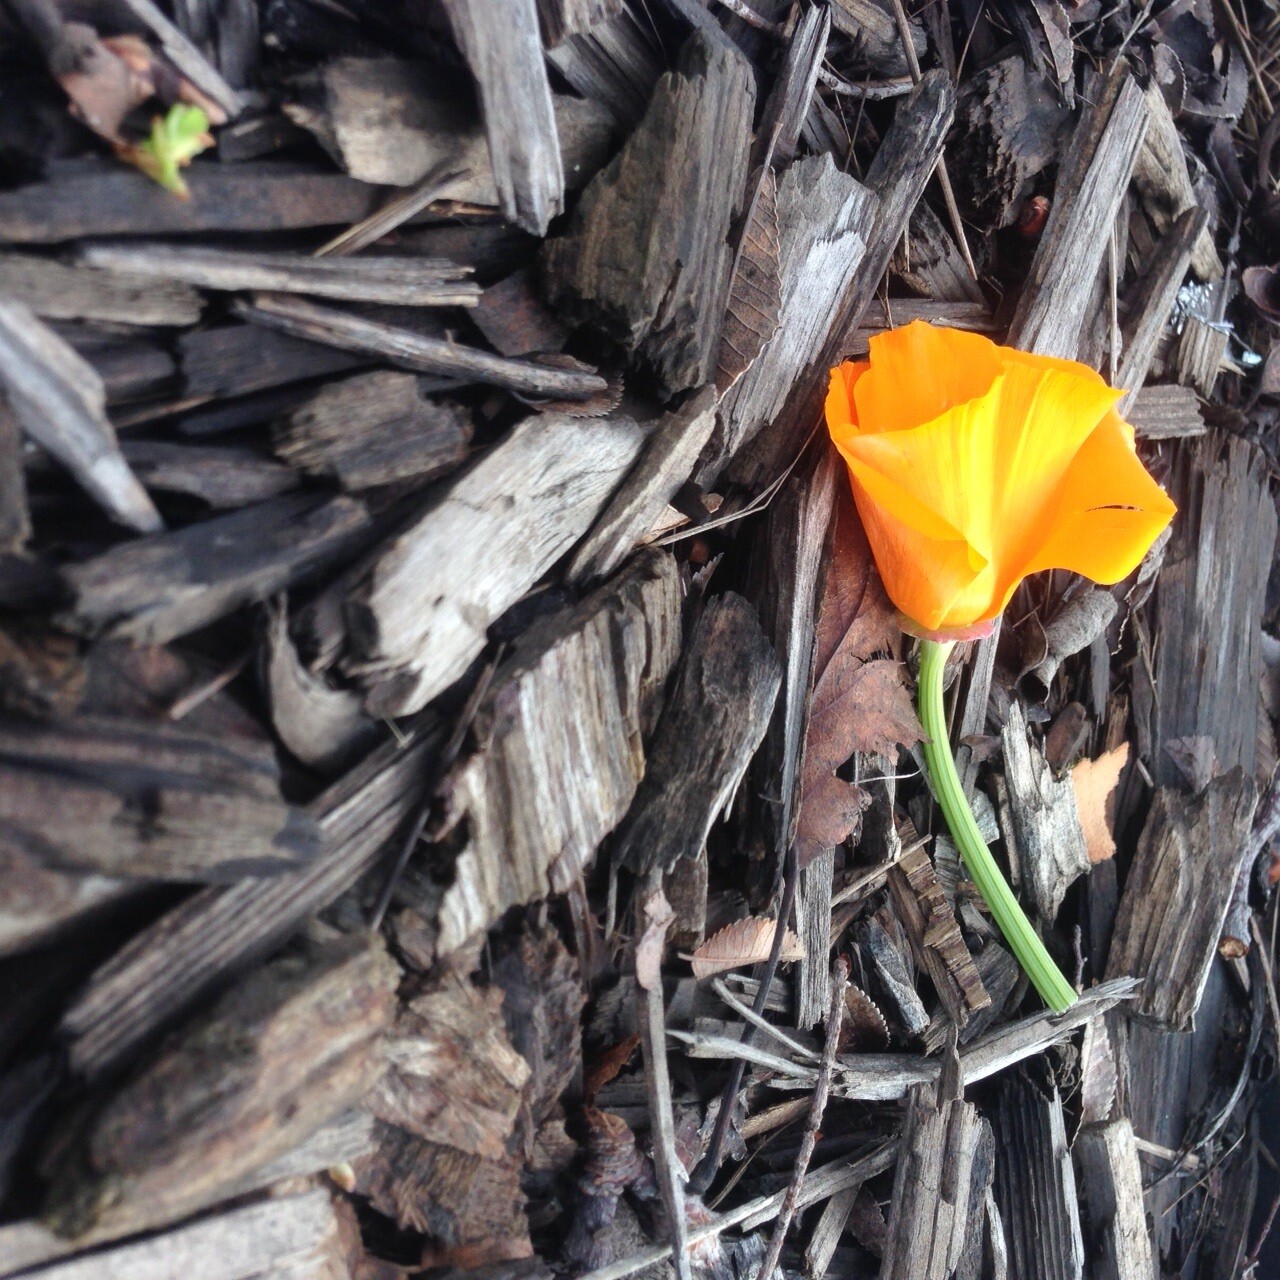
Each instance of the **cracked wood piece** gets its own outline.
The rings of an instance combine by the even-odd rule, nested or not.
[[[534,361],[508,359],[474,347],[400,327],[365,319],[352,313],[279,294],[253,294],[250,301],[235,303],[235,312],[254,323],[314,342],[329,345],[420,372],[471,382],[489,383],[524,395],[584,399],[608,389],[605,379],[593,373],[560,370]]]
[[[238,508],[273,497],[297,487],[300,479],[295,471],[249,448],[201,446],[150,440],[126,440],[122,446],[123,455],[146,488],[196,497],[213,509]]]
[[[567,575],[572,582],[585,582],[614,573],[647,533],[660,513],[686,482],[714,426],[717,399],[714,387],[702,388],[677,409],[665,415],[650,430],[639,459],[574,554]]]
[[[247,881],[228,889],[206,888],[162,916],[95,971],[63,1017],[60,1032],[68,1045],[71,1070],[92,1080],[111,1069],[160,1026],[169,1022],[214,984],[266,954],[286,940],[307,917],[326,906],[371,868],[409,817],[420,810],[441,734],[429,723],[410,731],[406,740],[389,742],[325,791],[308,808],[320,828],[321,850],[306,868],[262,881]]]
[[[1178,217],[1158,245],[1130,307],[1130,316],[1136,318],[1130,326],[1115,386],[1129,393],[1117,406],[1122,413],[1136,391],[1142,388],[1158,344],[1166,332],[1178,294],[1184,282],[1197,237],[1208,224],[1207,210],[1192,207]]]
[[[383,369],[329,383],[285,416],[274,428],[273,441],[276,454],[312,477],[335,480],[345,491],[356,491],[408,479],[424,482],[458,467],[468,456],[473,427],[466,409],[450,401],[435,401],[423,395],[417,376]]]
[[[402,715],[419,709],[462,675],[485,646],[487,629],[583,536],[636,459],[644,441],[641,429],[628,417],[587,420],[552,414],[529,417],[459,480],[426,513],[379,551],[350,602],[349,668],[367,690],[366,705],[372,714]]]
[[[1144,439],[1163,439],[1206,435],[1208,430],[1197,393],[1191,388],[1176,384],[1160,385],[1145,385],[1131,396],[1124,408],[1123,416],[1133,426],[1138,437]]]
[[[680,641],[680,589],[675,563],[665,552],[649,551],[637,556],[628,568],[575,607],[541,621],[522,636],[496,676],[475,720],[481,748],[454,771],[445,790],[449,811],[466,820],[468,835],[440,909],[439,954],[450,955],[495,923],[509,907],[568,890],[589,865],[601,840],[623,817],[645,772],[645,739],[653,730],[664,686],[678,656]]]
[[[499,205],[506,219],[537,235],[544,235],[549,221],[563,210],[564,176],[549,84],[539,34],[537,0],[511,0],[497,8],[482,0],[443,0],[456,40],[474,76]]]
[[[317,1187],[232,1208],[163,1233],[23,1272],[24,1280],[182,1280],[199,1274],[200,1280],[250,1280],[255,1277],[286,1277],[290,1280],[347,1280],[350,1244],[355,1226],[345,1205],[338,1204],[328,1189]]]
[[[1277,519],[1268,484],[1269,465],[1263,452],[1240,438],[1216,433],[1175,447],[1170,491],[1180,507],[1155,590],[1153,634],[1160,637],[1150,660],[1134,664],[1134,716],[1141,752],[1157,785],[1181,785],[1182,776],[1166,745],[1177,738],[1210,737],[1220,770],[1242,766],[1248,775],[1255,771],[1260,678],[1262,674],[1261,625],[1267,582],[1276,542]]]
[[[471,272],[446,260],[399,256],[318,257],[282,252],[239,250],[159,243],[90,244],[79,250],[79,260],[125,281],[147,281],[174,288],[181,284],[217,291],[266,290],[344,300],[408,306],[474,306],[479,297],[479,286],[466,278]],[[0,260],[0,283],[3,279],[3,264]]]
[[[770,416],[749,446],[739,448],[728,474],[734,482],[757,492],[778,477],[792,459],[813,423],[819,420],[830,369],[844,358],[863,313],[876,294],[893,253],[938,162],[954,108],[954,89],[945,72],[928,72],[897,109],[892,123],[862,183],[876,199],[865,217],[865,249],[855,268],[840,276],[844,283],[825,312],[828,321],[818,332],[807,361],[801,361],[782,409]]]
[[[715,820],[727,809],[766,730],[781,681],[781,663],[760,627],[755,610],[742,596],[728,592],[708,602],[684,649],[676,678],[649,748],[644,777],[616,837],[613,856],[642,876],[657,865],[669,872],[681,858],[695,858],[704,846]]]
[[[1040,750],[1031,741],[1026,716],[1021,703],[1015,700],[1010,706],[1002,740],[1014,840],[1020,867],[1038,914],[1046,922],[1054,921],[1069,886],[1091,867],[1070,778],[1057,779]]]
[[[42,318],[56,320],[79,320],[129,325],[158,326],[189,326],[199,321],[204,302],[194,289],[180,282],[158,281],[147,276],[73,265],[30,254],[0,253],[0,294],[25,305]]]
[[[47,724],[11,719],[0,730],[0,842],[12,856],[25,854],[55,869],[88,871],[105,876],[222,883],[297,869],[316,852],[315,822],[282,798],[275,753],[268,741],[193,732],[181,725],[111,717],[79,716]]]
[[[1010,1275],[1013,1280],[1083,1280],[1084,1247],[1078,1209],[1076,1180],[1067,1143],[1062,1103],[1055,1084],[1040,1088],[1022,1070],[1001,1082],[993,1115],[996,1142],[995,1193],[1008,1246]]]
[[[611,20],[624,11],[624,0],[537,0],[538,13],[546,45],[549,51],[568,37],[585,34],[601,23]]]
[[[1157,235],[1164,236],[1187,211],[1197,208],[1199,202],[1192,184],[1184,147],[1170,108],[1158,83],[1153,78],[1144,95],[1150,121],[1133,169],[1133,184]],[[1199,280],[1211,282],[1222,278],[1223,267],[1206,221],[1193,239],[1191,266]]]
[[[547,59],[574,89],[586,99],[599,104],[626,130],[632,130],[644,116],[653,88],[666,68],[660,50],[654,44],[652,28],[629,7],[624,7],[616,15],[594,25],[590,31],[569,35],[559,43],[548,41]],[[540,0],[557,4],[561,0]]]
[[[758,124],[749,169],[753,172],[764,163],[780,170],[794,161],[800,136],[815,90],[826,52],[831,25],[830,10],[825,6],[813,6],[801,16],[790,39],[783,62]]]
[[[358,222],[372,213],[384,197],[377,187],[315,165],[270,161],[235,164],[198,163],[183,172],[192,198],[183,202],[139,172],[112,159],[52,161],[42,180],[0,192],[0,239],[12,243],[51,244],[86,236],[179,234],[206,231],[281,231]]]
[[[432,1142],[496,1160],[504,1158],[531,1069],[510,1042],[502,1017],[503,993],[498,987],[477,989],[468,978],[446,974],[436,987],[413,996],[402,1006],[386,1043],[388,1069],[364,1103],[377,1119]]]
[[[1237,876],[1246,856],[1257,795],[1255,781],[1239,766],[1216,777],[1197,796],[1187,796],[1170,786],[1158,789],[1125,884],[1108,961],[1108,976],[1132,975],[1146,980],[1135,1006],[1135,1013],[1169,1031],[1190,1031],[1203,994]]]
[[[1212,397],[1215,384],[1227,353],[1228,333],[1226,329],[1193,315],[1187,317],[1177,345],[1175,366],[1179,383],[1195,387],[1207,400]]]
[[[793,385],[829,337],[841,292],[863,258],[878,200],[858,181],[837,169],[829,153],[798,160],[780,177],[777,199],[779,275],[781,299],[777,328],[753,362],[720,401],[718,430],[697,475],[700,485],[709,486],[732,455],[750,441],[784,408]]]
[[[246,604],[256,602],[311,577],[353,553],[369,535],[372,521],[364,504],[347,496],[328,499],[310,494],[289,494],[171,532],[131,540],[63,571],[75,597],[65,623],[82,634],[101,634],[148,644],[164,643],[204,626]]]
[[[1133,1129],[1128,1119],[1122,1118],[1103,1123],[1086,1125],[1078,1132],[1072,1149],[1080,1172],[1080,1183],[1084,1193],[1086,1220],[1090,1239],[1102,1243],[1094,1274],[1098,1280],[1150,1280],[1156,1274],[1143,1201],[1143,1181]]]
[[[1039,354],[1076,360],[1086,324],[1093,319],[1090,301],[1147,126],[1148,111],[1143,94],[1121,62],[1103,85],[1096,105],[1084,113],[1066,152],[1067,160],[1060,170],[1049,217],[1010,327],[1010,345]]]
[[[809,1030],[818,1024],[826,1014],[830,988],[829,963],[832,940],[832,890],[835,865],[835,849],[823,849],[799,870],[795,911],[798,936],[803,950],[797,969],[795,1013],[796,1025],[800,1030]]]
[[[991,1001],[937,878],[932,861],[922,847],[906,850],[887,873],[890,892],[898,917],[905,929],[917,962],[929,975],[939,997],[956,1027],[962,1030],[971,1014],[989,1006]]]
[[[178,1219],[223,1198],[226,1189],[251,1171],[290,1152],[333,1117],[357,1103],[384,1069],[383,1036],[394,1018],[399,970],[377,938],[331,933],[256,970],[156,1048],[117,1090],[110,1091],[87,1118],[77,1116],[74,1135],[64,1135],[54,1162],[43,1218],[57,1230],[73,1237],[95,1230],[124,1234]]]
[[[909,220],[907,252],[896,253],[894,260],[894,272],[912,291],[929,300],[952,304],[970,304],[990,321],[988,307],[980,285],[970,274],[951,232],[929,205],[922,202],[915,207]],[[894,320],[899,324],[904,323],[901,311],[907,300],[895,299],[891,306]],[[954,325],[954,319],[937,321]]]
[[[727,238],[745,186],[755,84],[748,63],[732,44],[696,30],[681,50],[676,70],[661,77],[644,117],[617,157],[591,181],[580,201],[567,234],[548,242],[543,252],[544,279],[550,299],[579,320],[591,320],[652,368],[666,396],[712,380],[734,258]]]
[[[114,520],[140,533],[151,533],[164,527],[161,517],[121,454],[114,430],[105,413],[106,394],[101,377],[69,344],[20,303],[0,298],[0,389],[25,432],[60,462]]]
[[[974,1219],[981,1220],[982,1204],[991,1180],[993,1139],[990,1125],[956,1088],[954,1097],[940,1098],[936,1095],[947,1092],[945,1076],[935,1085],[913,1085],[908,1097],[888,1223],[888,1236],[880,1273],[882,1280],[950,1280],[959,1266]]]

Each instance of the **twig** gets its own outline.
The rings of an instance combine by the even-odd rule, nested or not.
[[[841,955],[833,965],[824,1049],[804,1134],[782,1205],[772,1233],[768,1249],[757,1276],[757,1280],[771,1280],[778,1264],[785,1239],[795,1214],[799,1196],[817,1140],[830,1089],[833,1066],[838,1048],[849,975],[848,961]]]
[[[248,650],[224,670],[177,699],[168,709],[167,716],[172,722],[180,720],[226,687],[245,669],[253,655],[253,650]]]
[[[940,155],[936,169],[936,173],[950,222],[967,269],[974,280],[979,278],[966,238],[944,157]],[[913,83],[920,84],[922,74],[911,37],[910,26],[902,0],[893,0],[894,11],[905,56]]]
[[[741,1087],[746,1065],[745,1059],[739,1058],[732,1065],[729,1077],[720,1098],[720,1109],[707,1151],[691,1175],[689,1182],[690,1191],[701,1196],[709,1187],[718,1169],[737,1097]],[[772,947],[763,971],[752,1008],[757,1015],[762,1014],[767,1001],[769,990],[776,974],[787,926],[795,904],[798,870],[795,848],[791,846],[784,860],[783,886]],[[741,1042],[749,1044],[753,1038],[755,1029],[748,1024]]]
[[[468,173],[467,168],[451,168],[446,163],[435,167],[416,187],[394,199],[367,217],[351,226],[315,250],[313,256],[317,257],[350,255],[377,241],[414,216],[437,198],[441,192]]]
[[[770,21],[755,11],[743,0],[717,0],[720,5],[749,25],[778,38],[785,38],[786,33],[784,28]]]
[[[910,92],[916,83],[910,76],[895,77],[877,81],[868,80],[860,83],[845,80],[823,66],[818,73],[820,81],[838,95],[863,100],[880,100],[904,95]]]
[[[800,1208],[849,1186],[862,1183],[893,1166],[899,1144],[896,1139],[885,1143],[868,1154],[852,1161],[837,1161],[820,1169],[809,1180],[810,1187],[821,1178],[824,1183],[820,1193],[809,1198],[808,1192],[800,1194]],[[780,1211],[787,1194],[787,1189],[770,1195],[756,1198],[727,1212],[714,1220],[689,1230],[688,1242],[690,1246],[696,1246],[742,1224],[759,1225],[771,1219]],[[671,1245],[657,1245],[631,1257],[583,1274],[577,1280],[621,1280],[669,1258],[672,1252]]]
[[[649,1108],[655,1172],[670,1225],[672,1252],[677,1280],[692,1280],[684,1186],[685,1171],[677,1153],[670,1083],[667,1059],[664,996],[659,966],[663,942],[674,915],[662,889],[662,868],[656,867],[650,872],[644,893],[638,898],[636,936],[641,939],[637,949],[636,969],[637,989],[641,1005],[639,1022]],[[656,958],[651,953],[652,973],[640,954],[648,947],[657,951]]]
[[[1257,952],[1266,982],[1266,992],[1273,1030],[1277,1046],[1280,1047],[1280,1004],[1278,1004],[1273,971],[1269,952],[1258,926],[1256,916],[1251,915],[1249,923],[1251,932],[1257,947]]]
[[[712,980],[713,989],[723,1002],[745,1019],[749,1023],[775,1038],[793,1052],[814,1061],[819,1061],[819,1055],[804,1045],[788,1036],[783,1030],[756,1013],[733,993],[719,978]]]

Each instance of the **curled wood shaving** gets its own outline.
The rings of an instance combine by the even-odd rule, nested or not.
[[[1111,799],[1129,757],[1129,745],[1126,741],[1097,759],[1080,761],[1070,772],[1079,820],[1084,836],[1089,862],[1093,865],[1112,857],[1116,849],[1112,827],[1113,820]]]
[[[768,959],[773,943],[776,921],[768,918],[747,917],[723,928],[697,948],[691,956],[683,957],[691,961],[694,974],[698,981],[735,968],[762,962]],[[803,945],[792,930],[786,928],[779,960],[786,962],[802,960],[806,954]]]

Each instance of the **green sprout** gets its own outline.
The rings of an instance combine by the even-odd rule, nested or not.
[[[140,143],[122,149],[122,155],[160,185],[185,200],[191,195],[179,171],[198,154],[214,144],[214,138],[209,132],[209,118],[202,107],[176,102],[164,117],[153,117],[151,136]]]

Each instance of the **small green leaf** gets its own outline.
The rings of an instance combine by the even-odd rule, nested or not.
[[[200,106],[178,103],[172,106],[165,117],[153,117],[151,137],[136,145],[121,150],[123,156],[159,184],[183,199],[189,198],[189,191],[179,171],[197,155],[215,142],[209,131],[209,121],[205,111]]]

